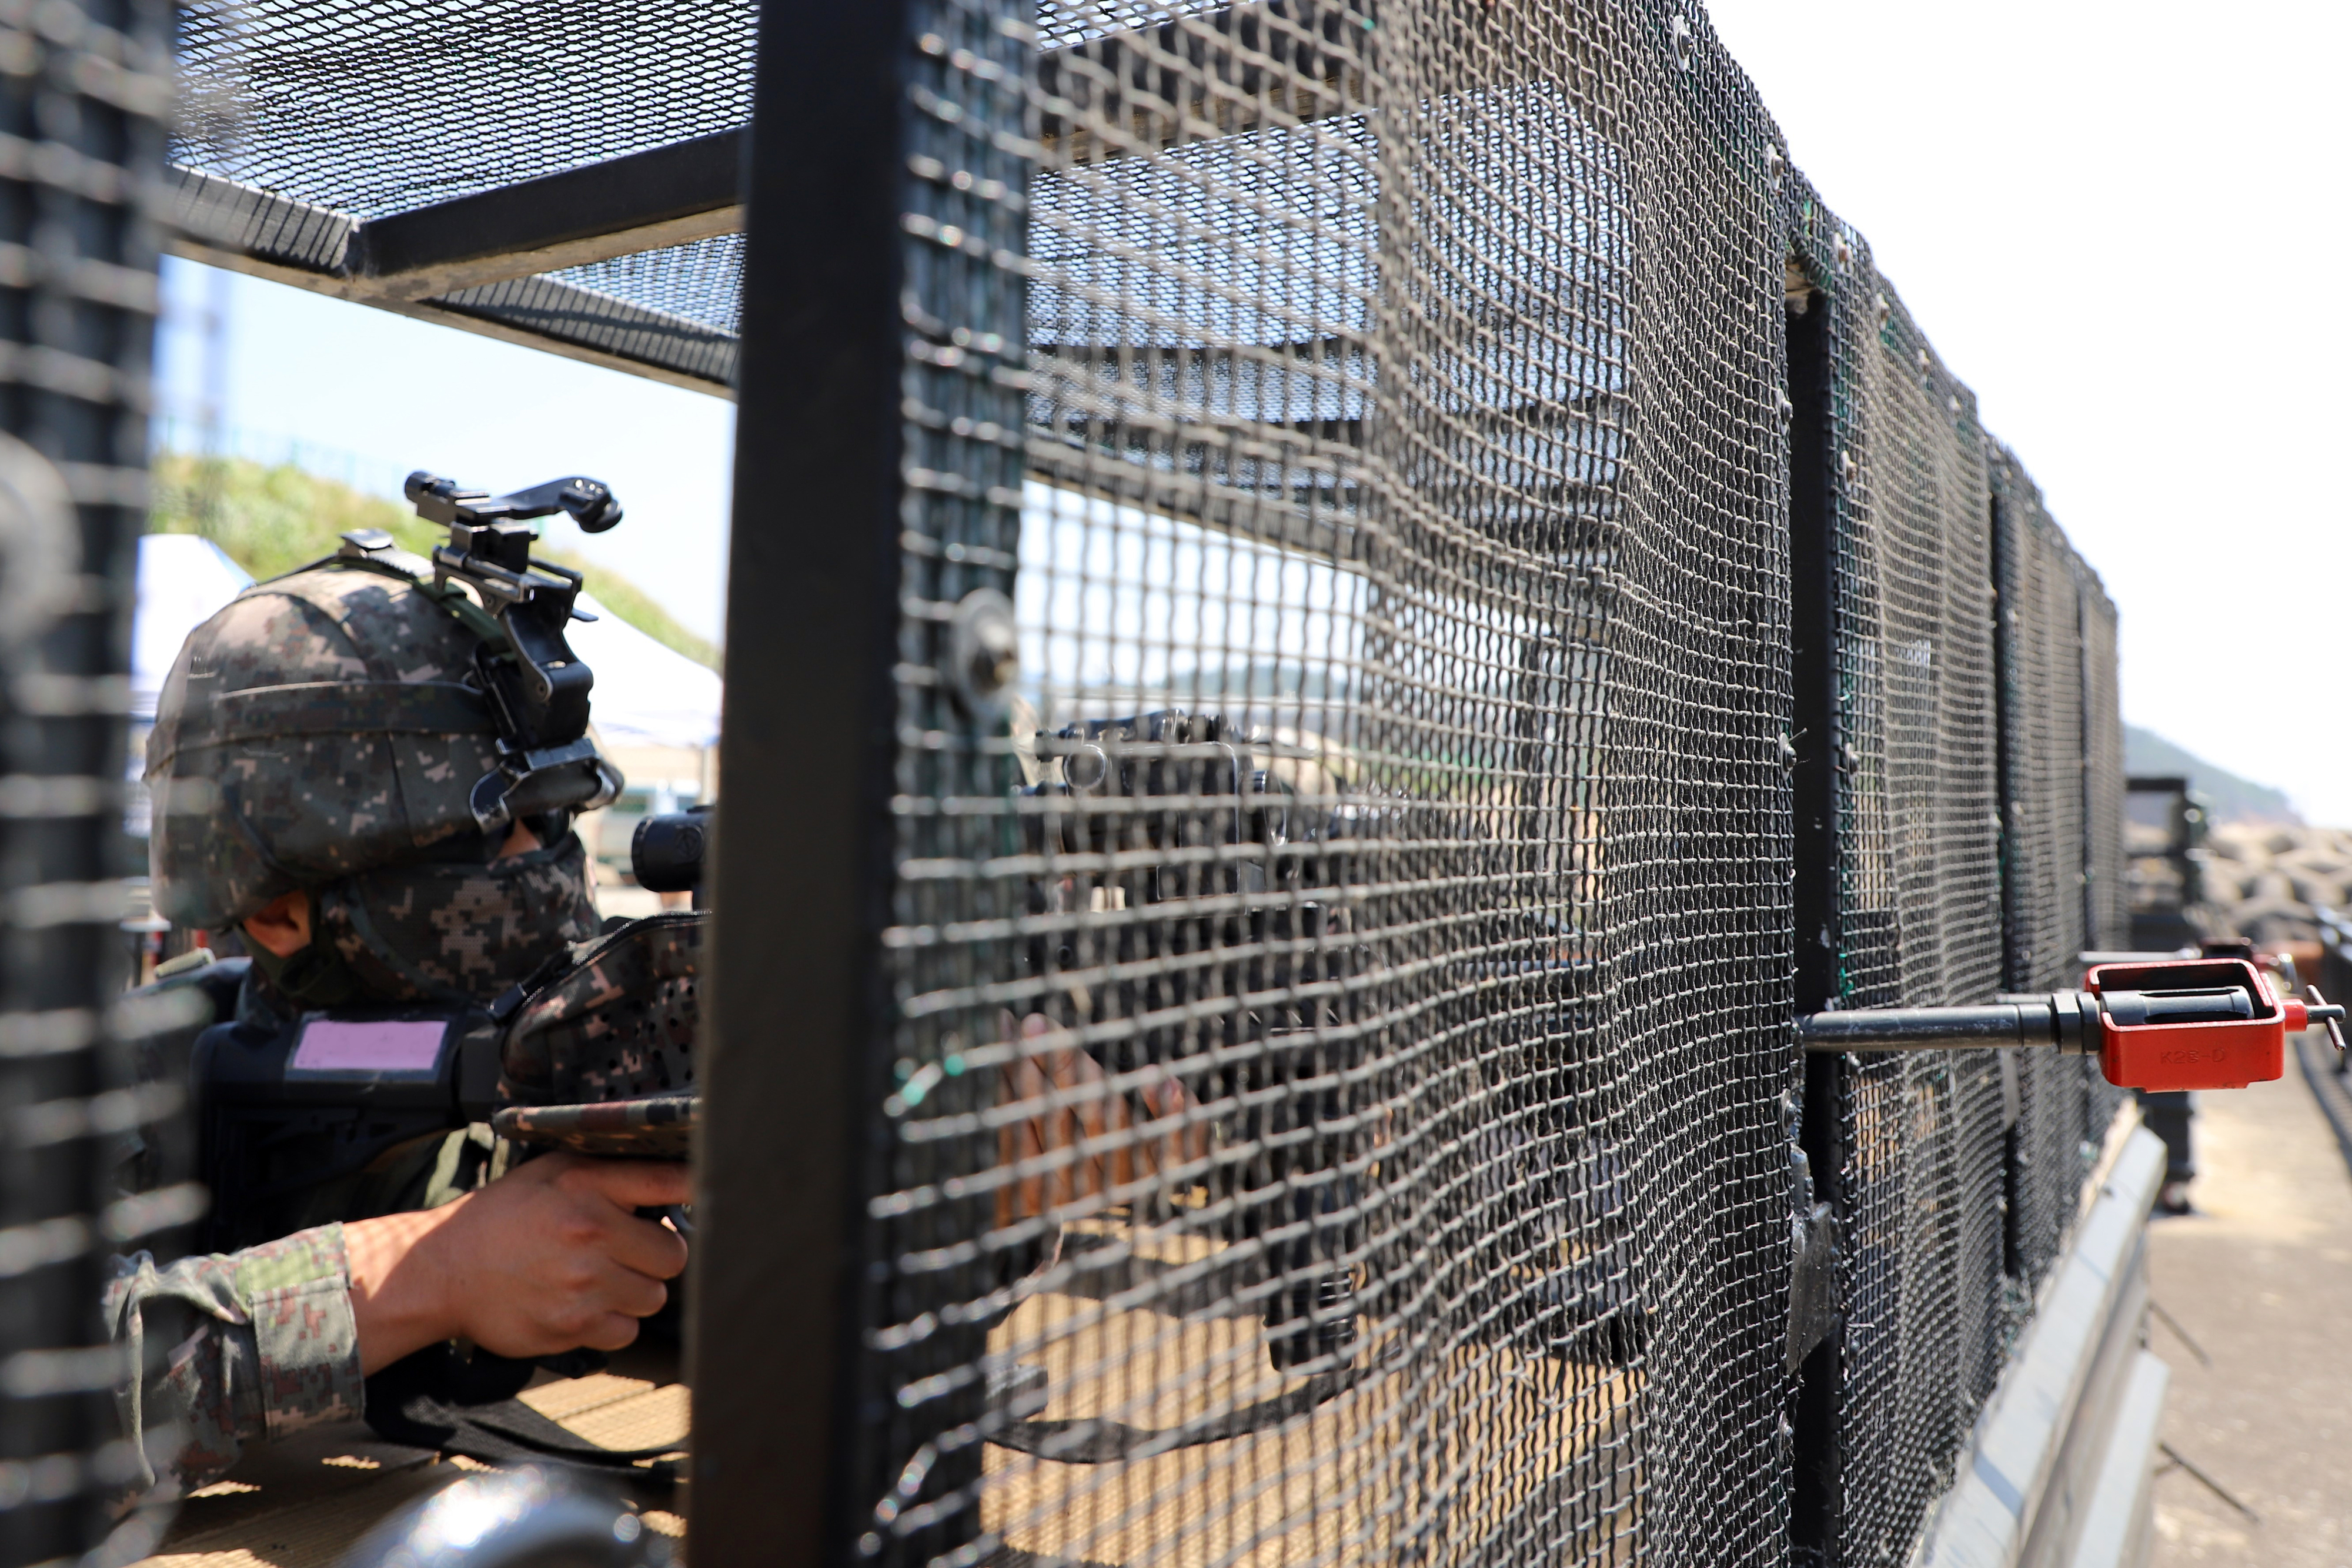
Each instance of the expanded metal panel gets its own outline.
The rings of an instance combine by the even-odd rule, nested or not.
[[[756,7],[736,0],[709,5],[649,0],[583,7],[511,0],[458,5],[371,0],[325,7],[304,0],[205,0],[182,8],[178,61],[183,104],[171,152],[188,227],[211,251],[279,267],[274,276],[341,293],[369,256],[343,249],[353,222],[398,214],[741,128],[748,119]],[[734,379],[742,273],[741,236],[724,234],[573,267],[422,293],[420,305],[434,319],[479,319],[508,334],[717,392]],[[562,238],[577,214],[546,220],[550,243]],[[361,293],[373,302],[413,310],[405,296]]]
[[[738,349],[733,329],[739,309],[731,247],[740,251],[740,241],[729,237],[458,290],[438,298],[436,304],[533,335],[608,352],[624,360],[658,365],[720,386],[733,380]],[[709,274],[723,271],[724,290],[713,287]]]
[[[362,219],[400,212],[740,126],[748,119],[755,8],[744,0],[623,0],[589,6],[553,5],[542,0],[470,0],[464,4],[362,0],[323,6],[311,0],[205,0],[182,7],[176,45],[186,107],[176,126],[173,161]]]
[[[709,327],[711,337],[725,346],[730,365],[740,314],[742,237],[730,234],[561,270],[549,276],[555,281],[631,302],[663,314]]]
[[[872,542],[895,588],[877,979],[846,992],[874,1092],[856,1099],[840,1481],[849,1558],[904,1563],[1788,1563],[1801,1448],[1829,1443],[1843,1467],[1832,1527],[1807,1561],[1900,1563],[1944,1488],[2077,1200],[2095,1106],[2081,1062],[1956,1054],[1808,1071],[1792,1042],[1800,937],[1834,950],[1829,992],[1843,1006],[1980,1001],[2083,937],[2086,824],[2108,782],[2083,757],[2111,719],[2112,616],[2093,625],[2076,562],[2007,460],[1853,235],[1786,167],[1772,125],[1702,23],[1660,0],[1565,0],[1522,9],[1311,0],[1228,8],[912,0],[898,57],[904,172],[887,215],[898,251],[895,509]],[[1795,469],[1824,463],[1822,575],[1838,752],[1832,865],[1797,864],[1795,775],[1820,743],[1797,723]],[[1824,454],[1798,454],[1790,308],[1826,312]],[[1838,1219],[1834,1322],[1791,1320],[1815,1177]],[[1823,933],[1796,930],[1800,889],[1833,881]],[[1805,1405],[1824,1343],[1837,1385],[1825,1422]],[[1833,1122],[1833,1169],[1797,1154]]]
[[[160,1232],[190,1218],[187,1189],[124,1198],[115,1181],[126,1145],[162,1151],[178,1102],[176,1083],[132,1085],[142,1027],[176,1023],[120,1006],[127,960],[121,787],[136,537],[143,528],[150,350],[155,306],[155,232],[147,205],[162,164],[163,115],[168,105],[168,15],[159,5],[56,3],[11,14],[0,37],[0,1564],[133,1561],[153,1549],[168,1511],[121,1512],[114,1504],[139,1470],[109,1396],[124,1365],[97,1311],[110,1251],[167,1240]],[[157,1368],[177,1338],[159,1318],[149,1344]]]

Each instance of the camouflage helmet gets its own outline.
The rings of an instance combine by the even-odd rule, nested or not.
[[[477,783],[499,766],[499,729],[475,678],[477,650],[502,637],[497,624],[457,591],[421,582],[426,563],[386,550],[346,548],[345,555],[251,587],[190,634],[163,685],[144,770],[152,799],[152,882],[156,911],[182,925],[222,930],[247,918],[279,895],[421,858],[457,836],[485,831],[471,800]],[[618,779],[600,759],[541,788],[532,805],[541,811],[600,803]]]

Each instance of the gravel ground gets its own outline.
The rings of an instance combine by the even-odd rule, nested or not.
[[[2244,1091],[2200,1093],[2194,1132],[2200,1176],[2191,1191],[2197,1214],[2153,1221],[2150,1246],[2151,1294],[2212,1359],[2205,1367],[2169,1325],[2151,1316],[2150,1345],[2173,1369],[2162,1431],[2170,1447],[2258,1514],[2259,1522],[2236,1511],[2185,1469],[2158,1455],[2154,1564],[2259,1564],[2265,1568],[2352,1568],[2352,1174],[2291,1051],[2286,1078]]]

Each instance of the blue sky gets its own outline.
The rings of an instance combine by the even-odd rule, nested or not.
[[[1708,0],[1709,18],[1789,137],[1793,159],[1842,215],[1855,225],[1948,364],[1977,391],[1985,424],[2016,451],[2120,608],[2125,715],[2235,772],[2285,788],[2311,820],[2352,826],[2352,738],[2344,723],[2352,591],[2352,489],[2341,476],[2352,423],[2352,297],[2344,285],[2352,214],[2344,167],[2352,125],[2342,63],[2352,55],[2352,5],[2282,0],[2189,5],[2175,0]]]
[[[1796,160],[1841,214],[1855,224],[1948,363],[1976,389],[1988,426],[2016,449],[2122,609],[2126,716],[2243,775],[2285,787],[2314,819],[2352,824],[2352,747],[2339,717],[2352,559],[2352,492],[2338,476],[2352,420],[2352,298],[2341,279],[2349,218],[2342,166],[2352,105],[2337,77],[2352,48],[2352,6],[2266,0],[2220,9],[2147,0],[1977,0],[1967,7],[1868,0],[1711,0],[1710,17],[1789,135]],[[186,416],[205,399],[202,319],[215,287],[226,297],[226,418],[248,445],[345,453],[351,476],[383,486],[416,465],[500,488],[579,470],[611,482],[631,514],[617,531],[572,544],[639,581],[698,631],[719,632],[732,406],[722,401],[290,289],[174,262],[167,272],[166,406]]]
[[[564,518],[550,522],[550,537],[632,578],[695,630],[715,637],[720,630],[734,405],[720,399],[246,277],[167,258],[165,325],[159,348],[163,408],[190,439],[207,397],[217,397],[235,444],[265,458],[299,454],[307,467],[393,495],[406,471],[425,467],[496,491],[581,472],[610,483],[625,507],[625,522],[604,535],[583,536]],[[217,371],[209,364],[206,317],[218,308],[226,351]]]

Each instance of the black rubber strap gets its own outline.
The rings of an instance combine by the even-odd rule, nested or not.
[[[394,1442],[492,1463],[551,1462],[578,1465],[663,1496],[679,1479],[677,1465],[659,1457],[681,1449],[683,1443],[636,1450],[612,1449],[592,1443],[514,1397],[532,1376],[535,1364],[480,1353],[461,1359],[450,1343],[430,1345],[378,1371],[365,1381],[363,1418],[377,1433]]]
[[[1306,1416],[1371,1375],[1370,1368],[1351,1368],[1308,1376],[1303,1383],[1271,1398],[1230,1412],[1198,1417],[1172,1428],[1138,1428],[1099,1418],[1014,1421],[985,1434],[988,1442],[1062,1463],[1110,1463],[1151,1456],[1271,1429]]]
[[[516,1398],[481,1406],[457,1406],[419,1392],[410,1396],[395,1409],[369,1408],[366,1420],[375,1431],[394,1442],[496,1464],[553,1462],[575,1465],[664,1494],[675,1487],[679,1478],[677,1463],[661,1457],[679,1452],[683,1443],[635,1450],[610,1449],[586,1440]]]

